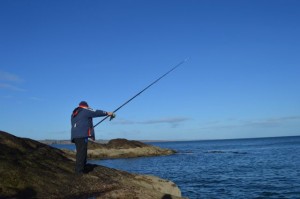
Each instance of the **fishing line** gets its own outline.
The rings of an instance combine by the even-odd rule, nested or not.
[[[116,113],[116,112],[127,104],[135,98],[141,94],[153,85],[159,81],[173,71],[188,60],[188,58],[186,58],[186,59],[178,63],[178,64],[171,68],[171,69],[161,76],[154,81],[145,88],[139,92],[135,95],[120,106],[112,112],[115,113]],[[96,124],[95,123],[94,128],[105,120],[109,117],[111,117],[110,120],[111,120],[115,117],[107,116],[105,117],[100,121]]]

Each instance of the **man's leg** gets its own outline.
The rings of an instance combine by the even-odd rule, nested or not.
[[[74,140],[76,147],[76,161],[75,172],[78,173],[83,173],[87,158],[87,138],[76,138]]]

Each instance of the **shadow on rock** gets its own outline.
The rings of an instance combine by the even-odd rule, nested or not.
[[[166,194],[161,198],[164,199],[172,199],[172,196],[170,194]]]
[[[4,197],[8,199],[17,198],[25,198],[23,199],[31,198],[35,198],[37,194],[37,192],[32,188],[28,187],[22,190],[19,190],[17,194],[13,196],[9,197]]]
[[[95,168],[99,165],[91,164],[86,164],[84,169],[84,173],[86,174],[92,172],[94,169]]]

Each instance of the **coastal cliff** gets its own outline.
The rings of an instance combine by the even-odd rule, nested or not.
[[[126,172],[101,166],[89,164],[87,170],[87,174],[81,175],[77,175],[73,173],[75,162],[66,155],[63,151],[30,139],[17,137],[5,132],[0,131],[0,198],[85,198],[89,197],[98,198],[119,198],[123,199],[138,198],[148,199],[157,198],[181,198],[181,193],[177,185],[170,181],[151,176],[133,174]]]

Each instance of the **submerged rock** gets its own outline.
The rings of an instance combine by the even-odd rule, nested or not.
[[[97,198],[141,198],[145,199],[160,198],[181,198],[181,193],[178,187],[173,182],[152,176],[131,174],[127,172],[96,165],[87,165],[87,174],[81,175],[76,175],[73,171],[75,162],[69,158],[63,151],[30,139],[20,138],[4,132],[0,131],[0,198],[86,198],[90,197]]]

